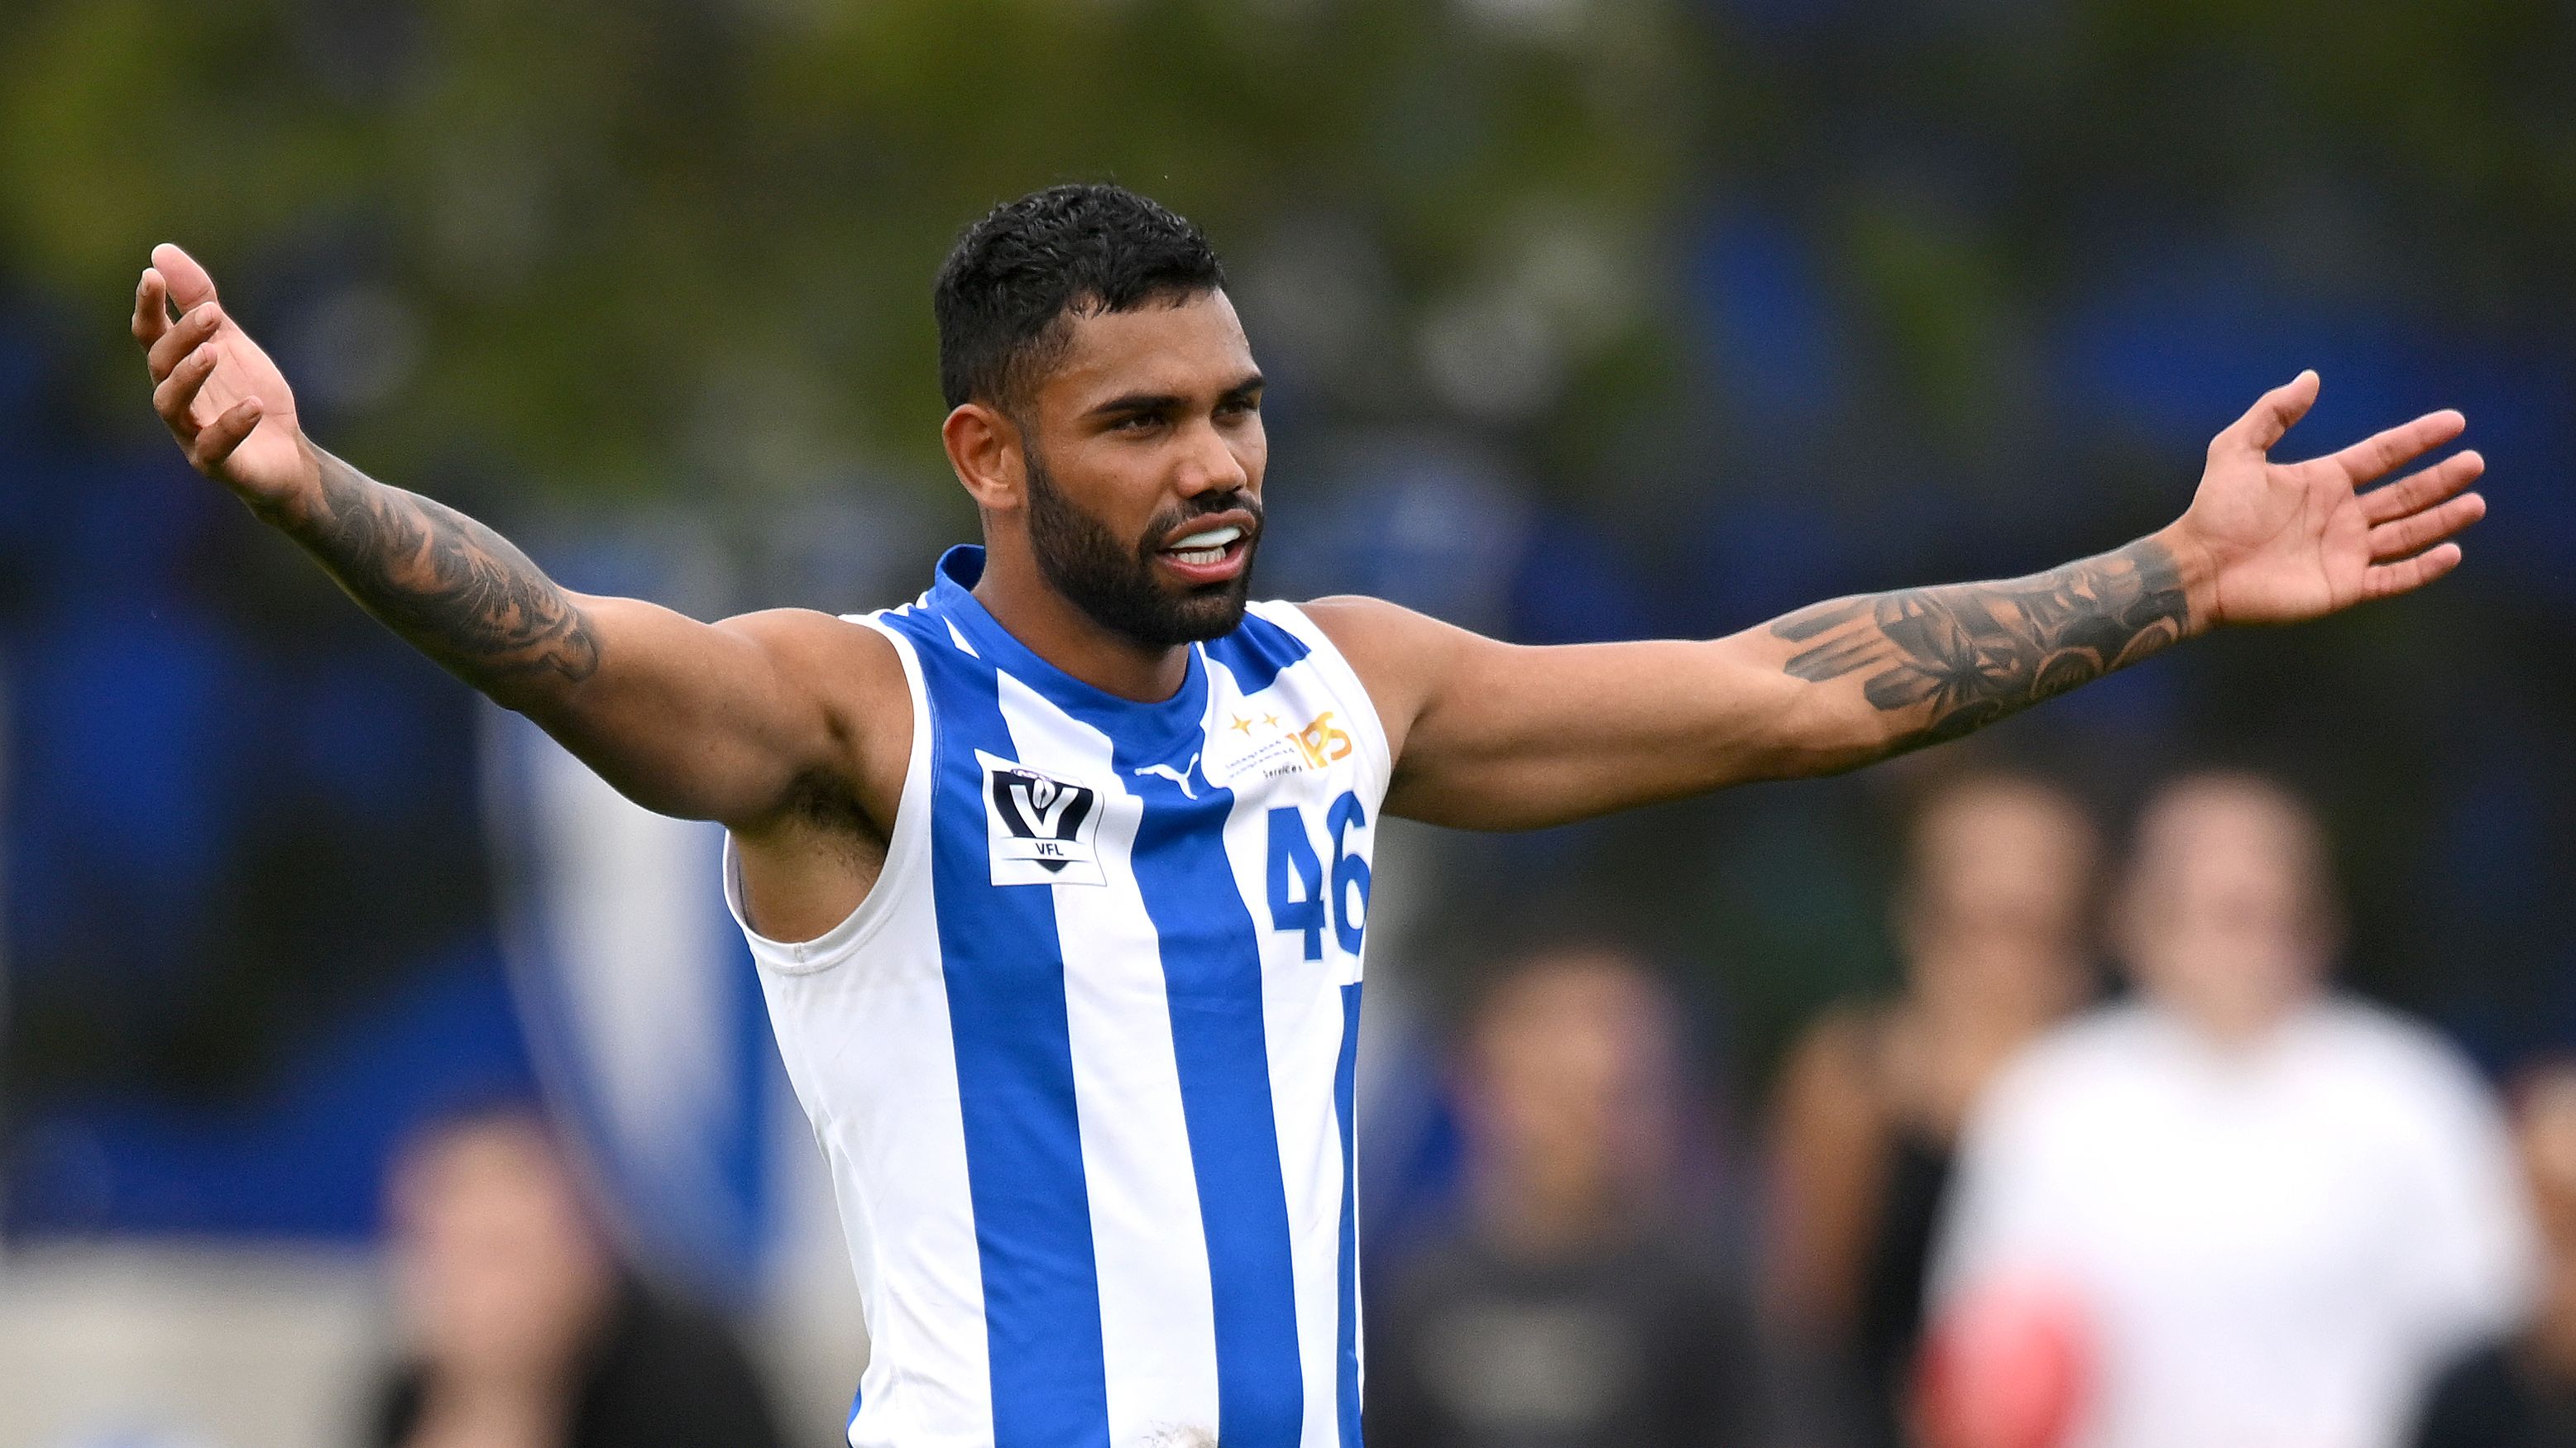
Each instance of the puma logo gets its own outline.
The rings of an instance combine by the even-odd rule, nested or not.
[[[1187,765],[1178,770],[1167,764],[1157,764],[1135,768],[1130,772],[1136,775],[1153,775],[1169,779],[1179,787],[1186,799],[1195,800],[1195,794],[1188,776],[1197,769],[1199,755],[1194,753]]]

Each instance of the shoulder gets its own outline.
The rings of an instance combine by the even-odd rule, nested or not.
[[[2046,1032],[2006,1062],[1972,1110],[1968,1124],[1970,1136],[2047,1134],[2060,1123],[2083,1134],[2091,1130],[2089,1113],[2102,1101],[2155,1074],[2171,1027],[2140,1005],[2121,1003],[2094,1008]]]
[[[1300,603],[1297,607],[1343,656],[1378,710],[1392,749],[1399,753],[1412,722],[1449,677],[1451,671],[1475,646],[1491,643],[1466,630],[1382,599],[1357,595],[1336,595]]]
[[[2007,1065],[1998,1082],[2026,1090],[2047,1090],[2120,1074],[2154,1056],[2174,1028],[2149,1009],[2133,1002],[2119,1002],[2089,1009],[2043,1033]]]
[[[1333,595],[1294,605],[1360,667],[1363,658],[1373,661],[1415,653],[1426,647],[1437,647],[1448,636],[1466,636],[1463,630],[1386,600],[1360,595]]]
[[[1876,1075],[1891,1019],[1890,1007],[1884,1001],[1847,999],[1828,1006],[1799,1038],[1791,1059],[1810,1068],[1850,1075]]]
[[[1877,1116],[1884,1110],[1884,1046],[1888,1025],[1888,1011],[1883,1004],[1852,1001],[1831,1006],[1796,1040],[1781,1070],[1782,1095],[1808,1107],[1830,1104],[1859,1115]]]
[[[2335,995],[2316,1005],[2311,1022],[2321,1037],[2348,1060],[2378,1069],[2458,1086],[2473,1082],[2475,1072],[2462,1052],[2432,1028],[2392,1010],[2353,996]]]
[[[863,705],[899,703],[909,696],[901,658],[887,633],[854,620],[808,609],[774,609],[733,616],[715,626],[758,647],[783,674],[796,681],[823,687],[831,696]]]
[[[893,646],[882,632],[854,619],[805,608],[778,608],[730,616],[715,626],[754,642],[774,652],[808,662],[825,663],[860,655],[881,656],[888,663],[894,662]]]
[[[2491,1089],[2464,1052],[2431,1028],[2385,1008],[2352,997],[2338,996],[2318,1006],[2310,1025],[2315,1040],[2330,1054],[2328,1064],[2346,1091],[2368,1097],[2394,1121],[2426,1120],[2446,1129],[2466,1121],[2483,1122],[2499,1114]]]
[[[857,621],[810,610],[780,609],[734,616],[715,626],[757,648],[763,656],[774,697],[788,700],[815,729],[825,755],[797,776],[778,813],[727,822],[747,845],[770,838],[770,826],[786,822],[799,828],[818,818],[835,819],[843,802],[854,803],[877,835],[890,832],[917,740],[913,688],[904,658],[886,632]]]

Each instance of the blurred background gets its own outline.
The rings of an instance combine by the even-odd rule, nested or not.
[[[1523,642],[1726,633],[1827,595],[2042,568],[2162,525],[2187,501],[2208,435],[2306,365],[2324,397],[2286,447],[2316,453],[2436,405],[2466,410],[2494,509],[2452,581],[2310,627],[2206,640],[1954,747],[1842,780],[1770,786],[1527,837],[1385,832],[1362,1085],[1373,1440],[1404,1443],[2016,1441],[1947,1423],[1916,1346],[1938,1283],[1958,1139],[2018,1050],[2167,950],[2141,933],[2199,907],[2129,845],[2130,820],[2169,778],[2213,764],[2260,773],[2199,824],[2280,874],[2278,948],[2378,1005],[2486,1191],[2495,1287],[2380,1373],[2388,1435],[2445,1360],[2510,1325],[2539,1280],[2497,1094],[2576,1044],[2576,492],[2574,10],[2539,0],[659,0],[13,1],[0,63],[0,1448],[216,1448],[428,1441],[402,1416],[476,1313],[563,1324],[524,1355],[583,1361],[580,1341],[718,1342],[712,1394],[765,1394],[783,1442],[832,1442],[865,1352],[825,1192],[716,893],[711,834],[639,814],[376,627],[178,457],[152,416],[125,317],[150,244],[187,244],[294,379],[309,429],[364,468],[484,517],[575,588],[642,593],[704,617],[783,603],[858,612],[909,598],[975,519],[940,458],[929,278],[957,231],[996,201],[1063,179],[1117,179],[1199,221],[1218,245],[1272,391],[1266,594],[1370,591]],[[2062,1394],[2080,1417],[2116,1395],[2110,1309],[2092,1298]],[[562,1267],[514,1303],[460,1288],[480,1240]],[[1988,1332],[1931,1379],[2055,1380]],[[1600,1202],[1652,1203],[1604,1240]]]

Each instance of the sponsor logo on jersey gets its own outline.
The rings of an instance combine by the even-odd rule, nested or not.
[[[1055,777],[979,750],[984,779],[983,794],[988,820],[992,884],[999,885],[1040,884],[1106,884],[1095,846],[1100,817],[1100,793],[1095,788]]]
[[[1211,783],[1225,784],[1241,778],[1275,778],[1300,772],[1325,770],[1355,752],[1351,736],[1336,721],[1335,711],[1326,710],[1301,727],[1292,726],[1276,712],[1232,712],[1220,716],[1212,738],[1221,749],[1231,744],[1232,754],[1209,760],[1204,772]]]
[[[1334,712],[1328,710],[1319,715],[1296,733],[1294,739],[1308,766],[1320,770],[1350,755],[1354,749],[1349,734],[1334,724]]]

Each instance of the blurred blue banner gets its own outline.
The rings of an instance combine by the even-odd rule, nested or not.
[[[748,953],[719,894],[722,827],[657,816],[627,801],[522,717],[495,709],[487,712],[483,769],[490,834],[503,865],[498,872],[505,950],[535,1064],[550,1103],[577,1134],[639,1260],[692,1278],[700,1287],[736,1292],[751,1286],[770,1223],[768,1144],[779,1138],[770,1115],[788,1097]]]

